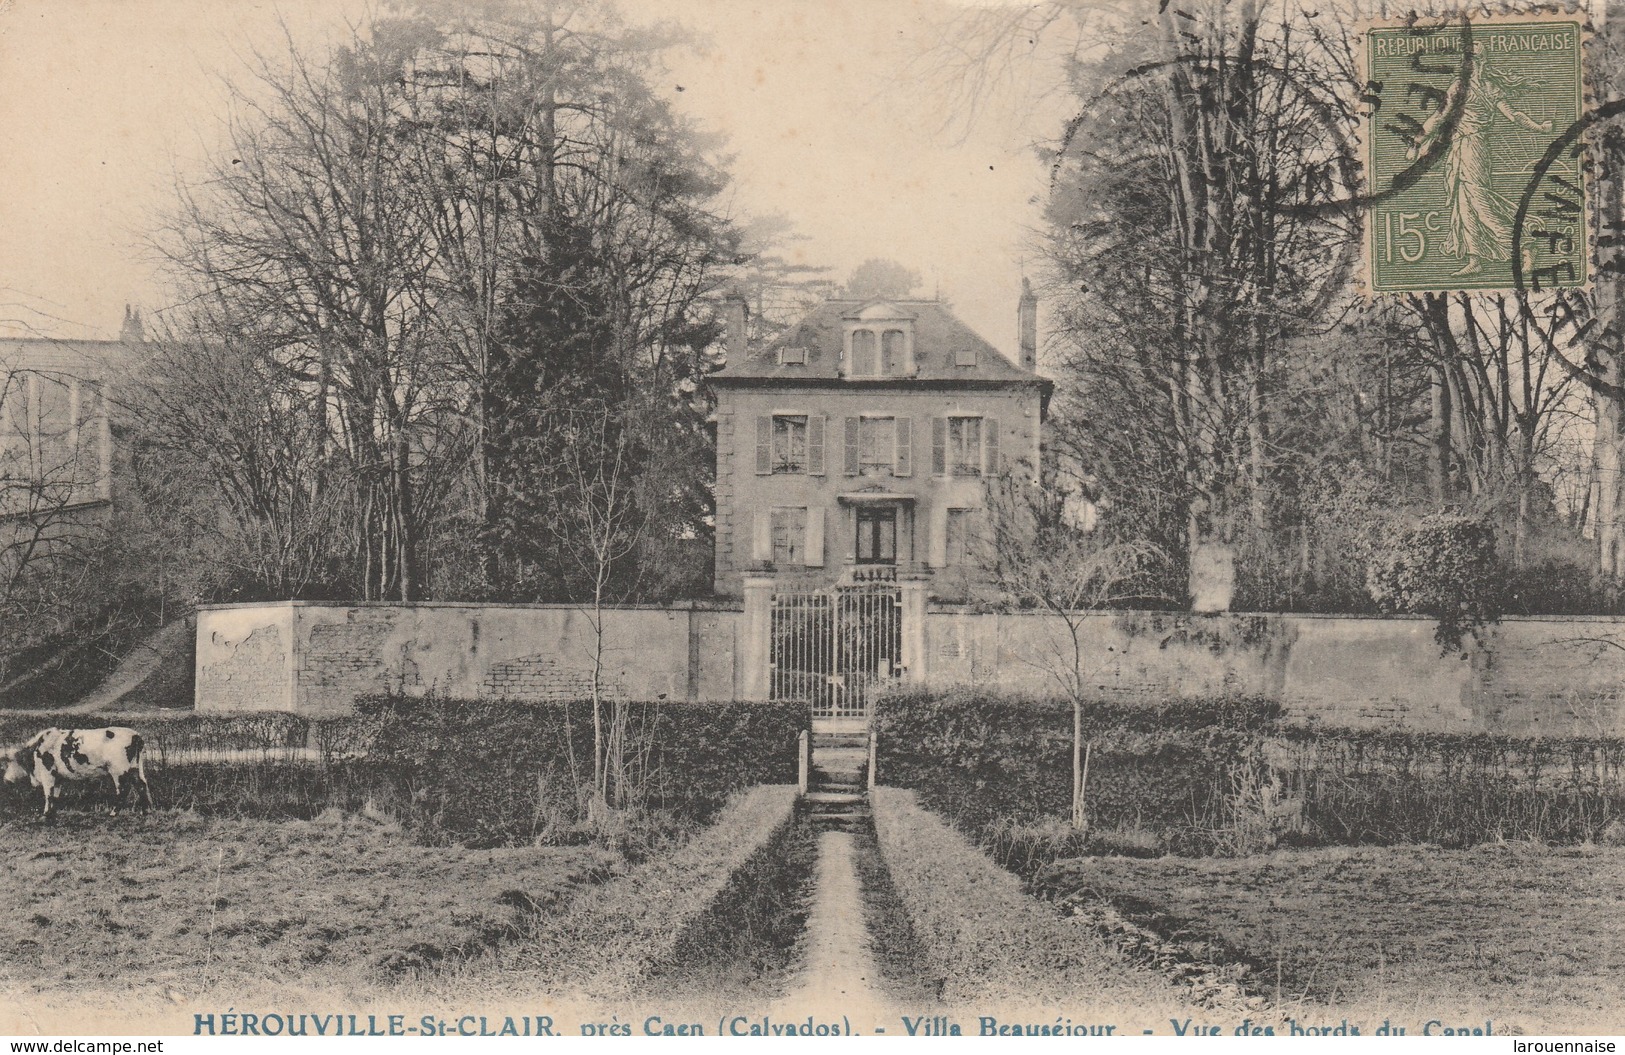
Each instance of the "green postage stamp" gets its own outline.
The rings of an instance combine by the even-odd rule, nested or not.
[[[1548,286],[1579,286],[1589,281],[1582,170],[1578,150],[1559,150],[1560,157],[1546,157],[1582,117],[1582,27],[1577,21],[1550,18],[1435,22],[1370,28],[1364,43],[1367,95],[1366,159],[1372,188],[1367,215],[1368,282],[1371,292],[1481,291]]]

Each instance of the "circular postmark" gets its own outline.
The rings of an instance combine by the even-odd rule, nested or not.
[[[1474,29],[1468,18],[1426,22],[1415,17],[1381,28],[1385,75],[1358,84],[1359,105],[1352,107],[1348,69],[1322,54],[1318,62],[1286,47],[1261,46],[1242,55],[1203,51],[1136,65],[1087,98],[1068,124],[1053,157],[1051,201],[1072,188],[1062,186],[1068,164],[1097,169],[1123,181],[1143,166],[1141,201],[1161,183],[1173,223],[1154,235],[1168,252],[1168,271],[1198,272],[1211,289],[1230,285],[1289,328],[1311,330],[1324,324],[1335,301],[1346,295],[1365,246],[1364,224],[1374,207],[1402,198],[1447,160],[1468,105],[1467,85],[1474,69]],[[1260,268],[1257,257],[1230,260],[1225,253],[1256,251],[1239,240],[1226,243],[1192,215],[1205,211],[1220,226],[1239,214],[1255,237],[1271,238],[1274,258]],[[1071,226],[1101,239],[1124,225],[1120,214]],[[1384,162],[1405,154],[1401,163],[1378,166],[1369,154],[1373,134],[1388,137]],[[1145,254],[1143,245],[1120,250]]]
[[[1089,258],[1106,267],[1131,257],[1148,276],[1165,275],[1171,287],[1184,280],[1249,303],[1274,318],[1273,328],[1295,316],[1303,324],[1324,324],[1329,306],[1346,289],[1360,252],[1357,231],[1361,173],[1356,136],[1328,93],[1309,79],[1263,59],[1191,55],[1134,66],[1082,103],[1054,151],[1050,177],[1052,207],[1081,186],[1098,194],[1070,204],[1086,217],[1069,216],[1071,230],[1097,244]]]
[[[1512,231],[1512,272],[1520,310],[1534,338],[1570,372],[1595,387],[1609,386],[1592,349],[1593,342],[1625,334],[1625,283],[1596,281],[1625,275],[1625,99],[1592,108],[1562,131],[1535,165],[1519,199]],[[1595,222],[1587,209],[1587,191],[1602,195]]]

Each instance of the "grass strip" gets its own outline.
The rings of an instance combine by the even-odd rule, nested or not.
[[[1017,878],[997,865],[939,817],[921,808],[911,790],[878,787],[871,797],[876,836],[898,898],[921,949],[922,981],[937,990],[949,1006],[991,1002],[1012,1006],[1073,1006],[1086,997],[1093,1006],[1174,1007],[1177,997],[1163,980],[1116,956],[1089,929],[1070,922],[1024,893]]]
[[[785,785],[758,785],[735,795],[713,824],[670,853],[651,857],[619,879],[582,894],[563,915],[545,922],[534,946],[514,953],[519,965],[547,974],[559,990],[574,990],[599,998],[627,997],[639,992],[650,975],[681,961],[685,952],[692,952],[702,917],[723,898],[732,880],[765,847],[780,839],[794,822],[796,787]]]

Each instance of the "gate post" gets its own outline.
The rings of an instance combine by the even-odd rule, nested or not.
[[[925,627],[927,584],[921,581],[901,582],[901,660],[906,669],[906,682],[918,685],[927,681],[927,663]]]
[[[742,650],[743,664],[741,690],[742,698],[749,700],[767,700],[770,695],[771,636],[772,630],[773,580],[764,578],[745,578],[744,583],[744,638]]]

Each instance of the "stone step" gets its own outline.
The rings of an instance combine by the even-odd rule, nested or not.
[[[868,823],[871,817],[868,811],[848,813],[811,813],[807,815],[808,822],[816,828],[851,830],[859,828]]]
[[[866,791],[865,785],[861,782],[856,780],[838,781],[816,779],[809,782],[809,790],[815,792],[825,792],[857,795],[861,797]]]
[[[818,760],[811,767],[811,773],[841,774],[863,773],[867,768],[867,762]]]
[[[809,791],[804,797],[807,802],[816,804],[843,805],[854,805],[866,802],[866,797],[862,794],[854,792],[836,791],[819,789]]]
[[[839,764],[853,764],[853,766],[862,766],[869,761],[869,749],[847,748],[813,748],[812,753],[812,760],[821,766],[835,762]]]
[[[833,747],[861,747],[866,749],[870,738],[868,732],[815,732],[812,737],[812,743],[815,748],[820,746]]]

